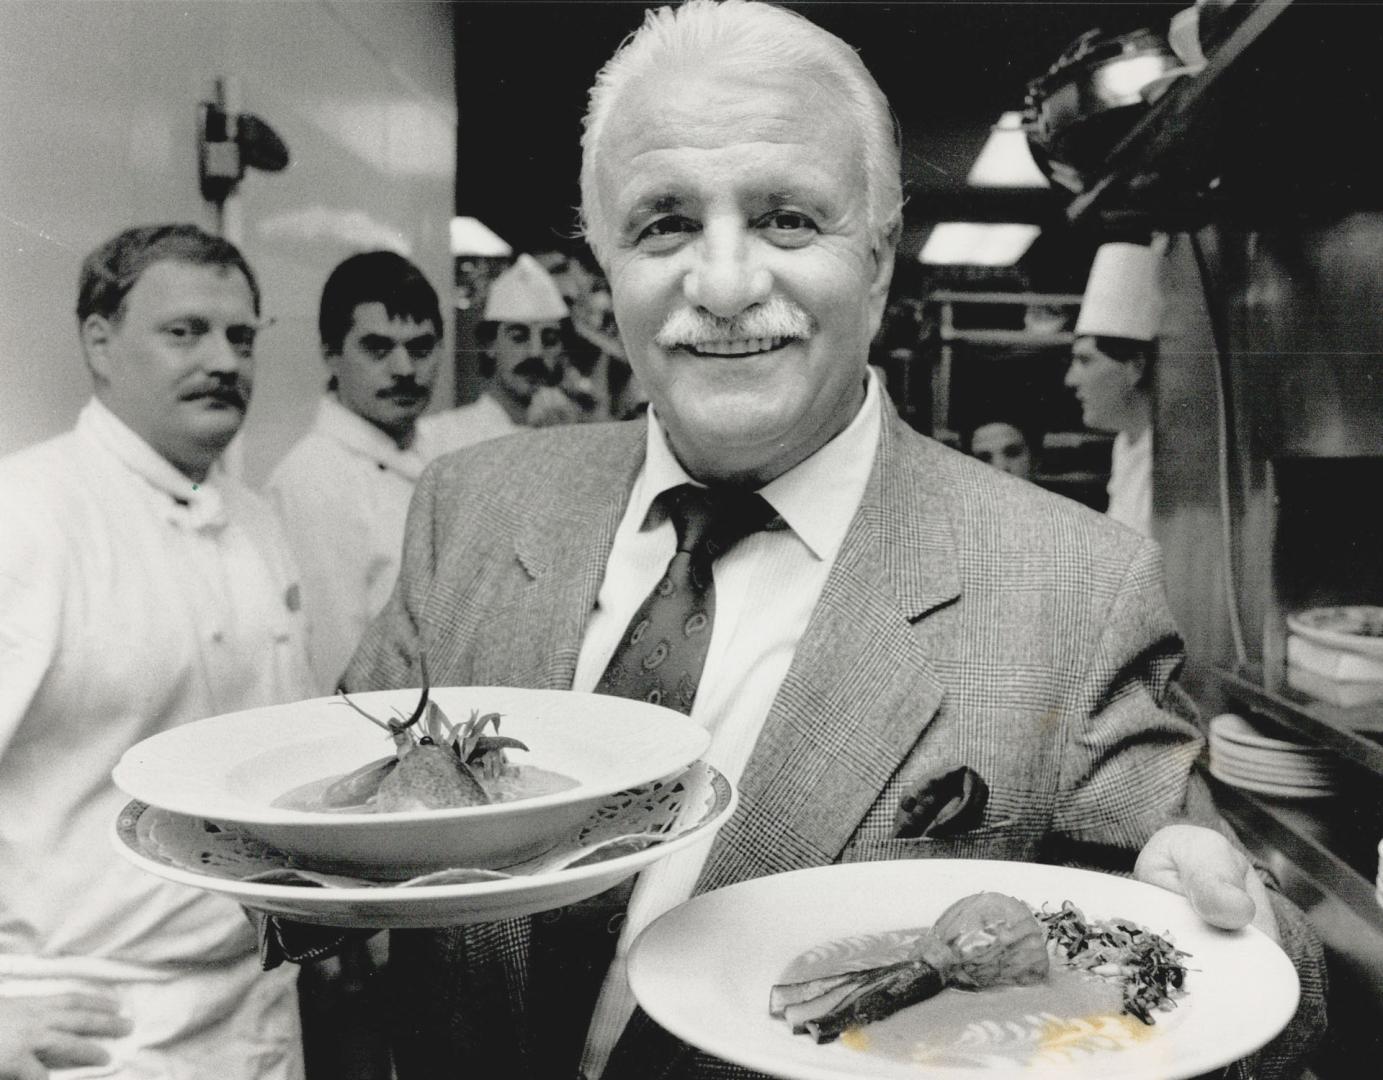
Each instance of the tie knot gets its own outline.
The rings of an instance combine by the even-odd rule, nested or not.
[[[759,493],[731,488],[711,489],[683,483],[660,496],[676,528],[678,537],[677,551],[715,558],[727,551],[741,539],[780,521],[769,503]]]

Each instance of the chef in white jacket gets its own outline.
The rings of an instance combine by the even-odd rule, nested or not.
[[[1064,381],[1081,402],[1084,423],[1092,429],[1116,432],[1108,491],[1107,515],[1146,536],[1151,536],[1153,427],[1151,382],[1162,303],[1157,279],[1161,252],[1154,246],[1120,242],[1102,245],[1095,255],[1074,333],[1073,358]]]
[[[260,298],[253,273],[233,245],[187,224],[128,229],[93,252],[82,266],[77,313],[82,347],[95,389],[72,431],[0,460],[0,815],[0,994],[38,1004],[79,992],[113,1000],[133,1030],[105,1044],[110,1063],[59,1074],[157,1080],[293,1080],[303,1074],[294,974],[260,972],[251,926],[237,904],[145,874],[115,853],[110,833],[125,799],[109,776],[123,751],[147,736],[201,717],[309,696],[310,679],[297,577],[269,506],[225,472],[219,457],[243,422],[251,390]],[[71,1063],[39,1053],[47,1066]]]
[[[422,420],[433,394],[444,330],[437,293],[417,265],[397,253],[382,250],[356,254],[341,262],[328,276],[319,302],[319,345],[329,379],[312,426],[275,467],[264,488],[284,524],[303,574],[303,602],[312,629],[311,652],[317,684],[322,693],[332,692],[367,625],[387,600],[397,575],[407,510],[417,480],[426,464],[452,446]]]

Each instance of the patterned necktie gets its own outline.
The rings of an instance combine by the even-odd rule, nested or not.
[[[785,527],[767,502],[757,494],[680,485],[657,498],[676,527],[679,543],[664,575],[636,611],[595,690],[600,693],[645,700],[690,713],[706,656],[714,614],[712,562],[744,537],[757,530]],[[600,989],[610,965],[636,878],[631,877],[598,896],[534,917],[529,948],[529,1000],[534,1032],[541,1032],[542,1076],[574,1076]]]
[[[715,610],[712,562],[743,538],[774,523],[774,510],[759,494],[730,489],[714,491],[685,483],[658,496],[677,530],[677,549],[664,574],[634,615],[594,691],[660,704],[690,714],[707,652]]]

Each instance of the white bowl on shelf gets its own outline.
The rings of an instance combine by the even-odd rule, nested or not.
[[[608,695],[503,687],[442,687],[430,693],[453,723],[468,719],[471,709],[502,714],[500,733],[524,741],[530,751],[509,750],[510,761],[558,772],[576,781],[570,789],[521,800],[455,809],[384,812],[320,812],[276,807],[273,801],[306,784],[350,771],[393,752],[390,738],[335,696],[216,716],[166,731],[138,743],[124,754],[112,774],[117,785],[133,798],[164,809],[236,827],[282,850],[305,868],[394,880],[454,867],[498,868],[533,857],[588,817],[610,795],[681,771],[702,756],[710,741],[707,732],[677,711]],[[421,691],[407,689],[353,694],[351,700],[378,718],[411,714]]]
[[[1288,629],[1306,639],[1325,646],[1374,658],[1383,658],[1383,607],[1372,605],[1336,605],[1311,608],[1288,615],[1286,620]]]

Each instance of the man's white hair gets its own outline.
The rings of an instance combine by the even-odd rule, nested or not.
[[[894,119],[885,96],[852,47],[796,12],[756,0],[690,0],[682,5],[648,10],[642,27],[630,34],[600,71],[590,92],[582,139],[581,212],[585,237],[603,265],[612,235],[599,192],[598,171],[605,130],[627,88],[652,72],[704,69],[708,66],[739,68],[751,73],[783,72],[814,81],[839,99],[862,137],[868,223],[878,241],[894,239],[901,216],[902,199],[899,140]]]

